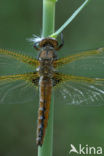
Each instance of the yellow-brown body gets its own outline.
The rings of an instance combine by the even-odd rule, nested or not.
[[[54,62],[57,58],[57,57],[54,45],[55,46],[57,45],[57,41],[55,40],[49,39],[50,40],[46,39],[47,40],[43,40],[40,44],[40,48],[42,46],[41,50],[39,54],[38,58],[40,65],[37,69],[38,70],[40,79],[39,80],[39,85],[40,99],[39,103],[38,118],[37,133],[36,144],[42,146],[45,134],[46,129],[48,122],[49,114],[51,99],[51,94],[53,85],[53,81],[52,79],[55,71],[54,66]]]
[[[37,145],[41,145],[43,144],[43,140],[45,135],[45,131],[47,126],[49,114],[50,106],[51,97],[52,85],[52,80],[50,79],[44,79],[44,77],[41,77],[40,80],[40,89],[39,87],[40,91],[39,89],[40,93],[40,98],[38,116],[38,120],[37,135],[37,139],[36,141]]]

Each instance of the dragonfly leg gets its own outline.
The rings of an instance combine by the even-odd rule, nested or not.
[[[61,33],[61,44],[54,50],[60,50],[63,46],[64,44],[63,33]]]

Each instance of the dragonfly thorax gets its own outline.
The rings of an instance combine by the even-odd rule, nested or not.
[[[38,58],[40,63],[39,70],[40,77],[41,76],[53,77],[52,76],[54,71],[53,62],[58,59],[57,58],[56,52],[53,47],[52,47],[48,45],[46,45],[46,46],[41,49],[43,50],[41,50]]]
[[[55,50],[52,46],[48,45],[46,45],[46,46],[42,48],[40,52],[38,57],[39,61],[44,61],[45,60],[52,61],[57,59],[57,55]]]

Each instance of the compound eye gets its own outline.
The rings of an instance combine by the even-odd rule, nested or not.
[[[39,44],[39,42],[36,42],[33,46],[36,50],[40,51]]]

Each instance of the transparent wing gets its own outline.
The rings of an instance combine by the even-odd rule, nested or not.
[[[2,84],[0,84],[0,104],[16,104],[25,103],[29,103],[34,101],[35,104],[36,98],[38,96],[35,96],[36,92],[36,89],[32,86],[27,84],[25,81],[19,80],[20,81],[16,81],[7,83],[6,82]]]
[[[55,92],[55,100],[56,102],[59,101],[59,103],[63,103],[77,105],[82,105],[97,106],[104,105],[104,79],[97,79],[89,78],[74,76],[69,76],[59,74],[58,78],[59,77],[60,78],[59,80],[60,84],[56,86],[54,90]]]
[[[0,50],[0,104],[12,104],[29,103],[33,101],[34,103],[36,100],[37,96],[35,96],[37,91],[35,83],[38,81],[38,76],[35,72],[34,74],[33,72],[35,68],[38,64],[37,60],[14,52],[1,49]],[[21,74],[23,73],[29,73],[27,74]],[[31,66],[27,65],[29,64],[33,66]],[[6,76],[1,76],[3,75],[8,75]],[[32,83],[34,80],[34,84]],[[33,73],[30,73],[31,72]]]
[[[33,69],[36,67],[30,66],[29,65],[24,63],[12,58],[12,57],[7,56],[5,55],[1,55],[0,53],[0,76],[4,75],[19,74],[27,72],[31,72],[35,70]]]
[[[79,53],[80,54],[76,54],[69,56],[59,59],[53,63],[56,65],[54,66],[58,67],[62,65],[67,64],[80,59],[93,56],[95,55],[102,54],[104,52],[104,48],[100,48],[96,50],[91,50]]]
[[[0,104],[17,104],[24,103],[22,104],[27,103],[33,102],[35,103],[37,99],[38,96],[36,96],[38,92],[38,90],[35,85],[37,77],[35,80],[36,75],[34,74],[24,74],[22,75],[18,75],[2,76],[0,78]],[[32,82],[33,79],[33,84]],[[33,78],[34,76],[34,80]]]
[[[36,58],[32,58],[28,56],[27,56],[14,52],[3,49],[0,49],[0,55],[2,55],[10,57],[13,59],[15,59],[21,62],[23,62],[30,65],[34,66],[38,66],[39,64],[38,60],[34,59]]]

